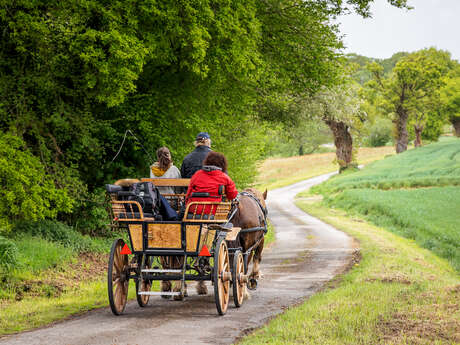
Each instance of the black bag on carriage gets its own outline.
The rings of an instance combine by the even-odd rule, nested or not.
[[[160,194],[157,188],[153,186],[152,182],[138,182],[140,183],[135,183],[130,186],[130,190],[131,194],[128,198],[129,201],[137,201],[141,206],[144,213],[151,214],[155,219],[160,220],[162,219],[161,210]]]
[[[141,205],[144,213],[151,213],[153,217],[157,220],[162,220],[175,221],[179,219],[177,212],[173,209],[165,198],[161,194],[155,186],[150,182],[141,182],[139,183],[135,183],[130,187],[130,191],[136,195],[130,197],[129,201],[130,200],[138,201]]]

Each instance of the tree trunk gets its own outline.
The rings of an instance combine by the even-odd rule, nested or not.
[[[415,147],[419,147],[422,146],[422,142],[421,135],[424,127],[420,125],[414,125],[414,129],[416,137],[415,142],[414,140],[414,145]]]
[[[327,120],[325,121],[333,133],[334,137],[334,143],[336,147],[336,154],[337,160],[340,166],[340,171],[348,167],[352,161],[352,157],[353,141],[351,136],[349,132],[349,126],[343,122],[332,120]]]
[[[407,128],[408,114],[402,106],[399,106],[396,112],[398,117],[395,121],[396,127],[396,153],[400,153],[407,150],[408,142],[408,135]]]
[[[460,117],[453,117],[451,120],[451,122],[455,130],[455,135],[458,137],[460,137]]]

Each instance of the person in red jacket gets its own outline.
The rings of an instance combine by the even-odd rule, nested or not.
[[[222,195],[220,193],[221,190],[225,190],[225,195],[228,200],[232,200],[237,196],[238,192],[233,181],[227,174],[227,161],[224,155],[218,152],[210,151],[203,162],[203,167],[192,176],[188,189],[186,197],[186,203],[205,201],[217,202],[222,201]],[[211,209],[211,206],[206,206],[204,212],[202,208],[204,206],[191,205],[189,209],[187,217],[194,213],[199,214],[204,213],[203,219],[207,219],[209,215],[215,213],[215,208]]]

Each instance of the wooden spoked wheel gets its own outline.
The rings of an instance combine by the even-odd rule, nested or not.
[[[108,268],[108,293],[109,301],[112,312],[116,315],[121,315],[125,308],[127,300],[129,283],[129,274],[128,255],[121,254],[121,251],[125,243],[121,238],[114,241],[111,249]]]
[[[242,253],[239,250],[234,253],[233,260],[232,276],[233,296],[234,303],[236,307],[240,307],[242,305],[244,297],[244,278],[243,280],[244,274],[244,261]]]
[[[140,295],[138,294],[139,288],[139,283],[140,285],[140,291],[145,291],[147,292],[151,290],[151,288],[152,284],[150,280],[146,280],[142,279],[142,275],[141,270],[143,269],[147,269],[151,267],[150,259],[148,256],[144,255],[140,255],[138,258],[138,268],[139,280],[136,281],[136,296],[138,304],[140,307],[144,307],[148,304],[150,295]]]
[[[220,238],[217,242],[214,253],[214,264],[213,275],[214,289],[215,299],[217,310],[220,315],[224,315],[226,313],[228,305],[230,292],[230,285],[231,275],[229,261],[228,248],[226,242],[224,238]]]

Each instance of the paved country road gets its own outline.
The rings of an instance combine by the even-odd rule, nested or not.
[[[163,300],[158,297],[152,297],[147,308],[139,308],[136,301],[128,303],[124,314],[118,317],[113,316],[109,308],[98,309],[45,328],[6,337],[0,339],[0,345],[7,344],[70,344],[74,345],[97,344],[230,344],[249,331],[261,326],[271,318],[285,309],[306,299],[347,266],[351,259],[353,250],[352,239],[328,225],[304,213],[294,205],[293,200],[296,194],[327,179],[331,174],[327,174],[269,192],[268,203],[269,217],[276,229],[276,243],[264,253],[261,266],[263,276],[256,291],[251,292],[252,298],[245,301],[242,307],[238,309],[230,305],[226,315],[222,317],[217,315],[212,290],[208,284],[208,289],[211,293],[207,296],[198,296],[193,287],[189,285],[189,297],[183,302]]]

